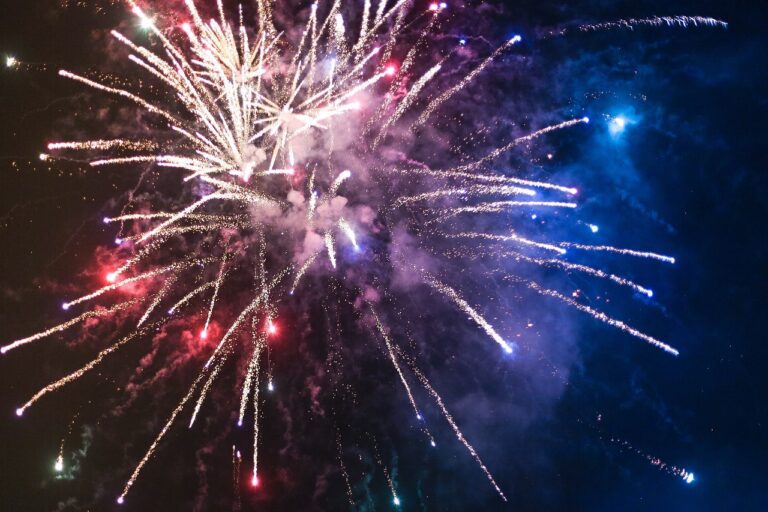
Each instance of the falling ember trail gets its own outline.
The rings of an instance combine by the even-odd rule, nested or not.
[[[614,437],[609,437],[608,441],[618,445],[622,450],[626,450],[636,454],[648,461],[652,465],[658,468],[659,470],[676,477],[682,478],[687,484],[691,484],[695,481],[695,477],[694,473],[684,468],[669,464],[659,458],[646,453],[625,440]]]
[[[453,430],[457,438],[467,449],[483,471],[494,488],[504,501],[507,502],[507,498],[498,485],[488,469],[484,464],[475,450],[472,446],[466,439],[445,406],[439,394],[434,389],[424,375],[415,367],[411,365],[411,369],[427,391],[431,395],[442,412],[446,420]]]
[[[513,350],[512,346],[501,337],[492,326],[453,289],[439,281],[427,273],[424,273],[424,281],[436,290],[449,298],[462,310],[466,313],[497,343],[501,346],[506,353],[511,354]]]
[[[117,312],[126,310],[130,307],[136,304],[136,301],[127,301],[110,308],[99,308],[85,313],[75,318],[44,331],[22,339],[17,340],[0,348],[0,353],[4,354],[9,351],[24,345],[38,340],[59,332],[61,332],[87,319],[105,317],[112,315]]]
[[[588,314],[596,319],[621,330],[650,344],[657,347],[670,354],[675,356],[679,356],[679,351],[667,344],[643,333],[619,320],[613,319],[604,313],[593,308],[582,304],[554,290],[543,288],[535,282],[527,282],[528,287],[540,294],[558,299],[568,305]]]
[[[691,26],[696,27],[707,27],[728,28],[728,23],[722,21],[714,18],[698,16],[656,16],[656,17],[637,19],[633,18],[601,23],[580,25],[578,29],[584,32],[615,29],[627,29],[632,30],[637,27],[647,26],[652,27],[678,27],[687,28]]]

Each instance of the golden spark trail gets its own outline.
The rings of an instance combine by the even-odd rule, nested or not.
[[[422,89],[435,75],[442,67],[442,61],[428,70],[412,87],[398,105],[391,117],[382,125],[376,138],[373,143],[374,148],[379,144],[391,126],[399,120],[405,112],[413,103]]]
[[[172,314],[186,303],[193,298],[206,290],[215,286],[216,282],[215,280],[204,284],[196,288],[191,291],[169,309],[168,313]]]
[[[44,396],[51,392],[55,391],[68,384],[80,378],[85,374],[100,364],[106,357],[131,341],[139,337],[144,335],[165,322],[161,320],[148,325],[141,329],[133,332],[109,347],[103,350],[91,361],[76,371],[46,386],[39,391],[22,406],[16,410],[16,414],[21,417],[24,411]]]
[[[515,139],[506,145],[496,149],[484,157],[477,161],[450,169],[446,173],[457,172],[462,172],[474,170],[486,163],[492,161],[504,153],[519,145],[533,140],[551,132],[574,126],[580,124],[587,124],[591,121],[587,116],[579,119],[574,119],[551,125],[521,137]]]
[[[172,276],[166,280],[161,289],[155,296],[143,315],[137,324],[137,327],[139,327],[148,319],[150,315],[156,308],[159,304],[165,297],[171,289],[176,283],[176,276]]]
[[[728,28],[728,23],[711,17],[693,16],[654,16],[656,17],[637,19],[633,18],[601,23],[581,25],[577,29],[584,32],[592,31],[624,28],[625,29],[634,30],[634,28],[643,26],[660,27],[679,27],[686,28],[690,26],[698,27],[702,26],[709,27]]]
[[[24,345],[38,340],[59,332],[61,332],[87,319],[108,316],[119,311],[123,311],[136,304],[139,301],[130,300],[111,307],[113,308],[102,308],[86,312],[75,318],[41,332],[28,337],[17,340],[7,345],[0,347],[0,353],[4,354],[9,351]]]
[[[253,396],[254,412],[253,450],[253,471],[251,484],[255,486],[259,484],[258,473],[258,451],[259,429],[259,397],[260,391],[258,367],[258,358],[256,364],[256,370],[254,376]]]
[[[312,254],[302,265],[299,270],[296,274],[295,278],[289,292],[292,296],[301,279],[312,264],[313,264],[320,252],[319,251]]]
[[[193,383],[188,392],[172,412],[168,420],[163,428],[150,446],[142,459],[134,470],[131,476],[126,483],[121,494],[117,499],[117,504],[122,504],[127,494],[135,482],[141,471],[154,453],[159,443],[171,427],[179,413],[181,412],[188,401],[194,394],[195,389],[207,372],[203,371],[198,376]]]
[[[219,271],[218,276],[215,282],[214,290],[205,324],[203,330],[202,329],[203,336],[207,336],[207,332],[213,312],[216,300],[222,283],[225,275],[225,269],[227,261],[227,257],[226,248],[225,249],[225,253],[222,259]]]
[[[214,361],[222,347],[226,344],[232,335],[236,332],[240,325],[246,318],[249,315],[262,304],[265,295],[257,295],[248,306],[246,306],[236,320],[232,323],[230,327],[214,350],[205,366],[206,368]],[[268,288],[268,292],[272,290],[285,276],[289,271],[291,267],[286,267],[272,279]]]
[[[243,385],[243,389],[241,397],[238,420],[238,426],[242,426],[247,404],[251,389],[254,380],[256,381],[255,385],[258,387],[259,374],[261,353],[265,342],[264,333],[256,335],[254,332],[255,341],[252,355],[246,373]],[[256,318],[254,318],[254,325],[256,322]]]
[[[117,148],[121,149],[138,150],[146,151],[155,149],[159,146],[154,141],[135,141],[123,139],[115,139],[111,140],[92,140],[80,142],[74,141],[48,143],[47,148],[52,151],[57,150],[105,150]]]
[[[69,302],[65,302],[62,307],[66,310],[72,306],[97,297],[105,293],[136,282],[144,280],[173,271],[178,271],[189,267],[197,263],[204,263],[216,260],[213,258],[205,258],[195,261],[185,261],[173,264],[135,276],[101,288],[92,293]]]
[[[201,391],[193,411],[188,428],[192,428],[198,414],[211,386],[217,377],[227,359],[228,354],[224,353],[221,358],[214,367]]]
[[[242,457],[240,452],[234,444],[232,447],[233,471],[233,490],[235,497],[233,508],[233,512],[240,512],[242,506],[241,499],[240,480]]]
[[[352,227],[344,218],[340,218],[338,222],[339,227],[344,234],[345,234],[352,244],[356,250],[359,250],[359,246],[357,242],[356,236]]]
[[[515,35],[504,44],[498,48],[476,68],[468,74],[457,84],[441,94],[427,105],[415,123],[414,127],[422,126],[437,108],[454,95],[464,88],[473,80],[504,51],[521,41],[520,35]]]

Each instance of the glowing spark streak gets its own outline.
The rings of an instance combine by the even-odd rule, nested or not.
[[[343,218],[340,218],[338,222],[340,228],[344,233],[350,241],[356,250],[359,250],[359,245],[358,245],[354,231],[350,224]]]
[[[142,469],[154,453],[159,443],[171,427],[179,413],[181,412],[186,404],[194,394],[195,389],[205,375],[205,372],[201,372],[193,383],[188,392],[174,410],[163,428],[150,446],[142,459],[136,467],[130,478],[127,481],[121,494],[118,498],[118,502],[121,503],[124,501],[126,495],[134,484]]]
[[[643,26],[662,27],[662,26],[686,28],[691,25],[696,27],[701,26],[728,28],[728,23],[714,18],[697,16],[683,16],[661,17],[657,17],[638,19],[631,18],[624,20],[584,25],[579,26],[578,29],[585,32],[592,31],[623,28],[632,30],[636,27]]]
[[[23,412],[44,396],[80,378],[101,363],[105,357],[114,352],[131,341],[147,333],[152,329],[162,324],[162,320],[148,325],[142,329],[133,332],[114,344],[98,353],[96,357],[88,363],[76,371],[46,386],[40,390],[21,407],[17,410]]]
[[[394,353],[392,343],[378,316],[373,308],[373,306],[369,301],[368,305],[374,318],[378,330],[385,342],[390,359],[394,367],[397,372],[404,387],[409,400],[416,415],[420,418],[420,413],[409,385]]]
[[[111,315],[119,311],[122,311],[138,302],[131,300],[122,303],[108,309],[100,309],[86,312],[75,318],[41,332],[25,338],[17,340],[0,348],[0,353],[4,354],[9,351],[24,345],[38,340],[59,332],[61,332],[70,327],[75,325],[84,320],[91,318],[97,318]]]
[[[415,61],[416,56],[438,19],[438,16],[432,16],[427,26],[424,28],[415,44],[410,49],[398,70],[396,78],[393,80],[388,92],[385,96],[384,100],[377,112],[369,121],[368,128],[370,129],[374,124],[378,124],[384,114],[388,109],[397,96],[397,92],[403,83],[403,79],[410,69]]]
[[[620,285],[628,287],[649,297],[653,296],[653,291],[632,281],[617,275],[607,273],[599,269],[585,265],[577,264],[555,259],[545,259],[535,258],[516,252],[507,253],[500,255],[503,257],[510,256],[518,260],[522,260],[542,266],[556,266],[568,270],[572,270],[582,272],[600,278],[610,280]]]
[[[427,175],[445,178],[464,178],[469,180],[499,183],[513,183],[532,187],[556,190],[570,194],[575,194],[579,191],[574,188],[546,182],[535,181],[506,176],[494,175],[484,175],[473,173],[435,170],[419,168],[414,168],[410,169],[397,169],[396,172],[407,174]]]
[[[258,450],[259,428],[259,395],[260,391],[259,380],[259,376],[257,372],[254,376],[255,383],[253,391],[254,417],[253,446],[253,468],[252,485],[258,485]],[[257,371],[258,373],[258,359],[256,365]]]
[[[240,512],[242,506],[241,501],[240,480],[240,476],[242,459],[240,451],[236,449],[235,444],[232,447],[233,473],[233,489],[235,496],[235,500],[233,508],[233,512]]]
[[[133,283],[154,277],[168,272],[181,270],[195,264],[195,262],[186,261],[186,262],[177,263],[151,271],[139,275],[101,288],[90,294],[81,297],[70,302],[64,303],[63,307],[67,309],[72,306],[89,300],[99,296],[105,293]],[[201,263],[213,261],[213,258],[205,258],[197,261]]]
[[[336,265],[336,260],[334,244],[333,235],[329,232],[327,232],[324,237],[324,239],[329,259],[333,268],[335,269],[337,264]]]
[[[397,107],[392,115],[382,126],[377,137],[374,141],[373,146],[376,147],[385,135],[389,128],[402,117],[405,112],[413,103],[423,88],[435,75],[442,68],[442,63],[434,66],[427,71],[412,87]]]
[[[128,214],[110,218],[111,217],[105,217],[102,221],[106,224],[128,220],[150,220],[158,218],[168,218],[173,217],[176,213],[166,212],[154,212],[156,213],[138,214]],[[212,222],[219,221],[246,220],[245,217],[234,215],[222,215],[200,214],[189,214],[184,217],[191,220],[212,221]]]
[[[214,291],[211,301],[208,313],[203,332],[207,332],[213,312],[216,300],[222,283],[225,275],[225,269],[227,258],[226,252],[221,263],[218,276],[215,282]]]
[[[104,150],[116,148],[124,149],[147,150],[158,147],[155,143],[150,141],[134,141],[122,139],[115,139],[113,140],[93,140],[81,142],[74,141],[49,143],[46,147],[50,150],[60,150],[64,149],[79,150]]]
[[[648,461],[652,465],[668,474],[682,478],[687,484],[691,484],[695,479],[694,473],[682,468],[668,463],[659,458],[644,452],[625,440],[612,437],[608,440],[617,444],[623,449],[626,449],[635,453]]]
[[[503,45],[498,48],[476,68],[468,74],[457,84],[441,94],[435,99],[430,102],[414,124],[414,128],[423,125],[436,109],[446,101],[469,84],[473,80],[490,64],[503,52],[515,44],[521,41],[521,37],[516,35],[510,39]]]
[[[229,339],[237,330],[246,317],[261,305],[264,295],[257,295],[248,306],[246,306],[238,317],[233,323],[223,337],[208,360],[205,367],[208,367],[215,359],[218,353],[221,349],[227,343]],[[270,291],[283,279],[290,269],[290,267],[287,267],[274,277],[270,284],[269,283],[268,291]]]
[[[229,354],[224,353],[220,361],[218,362],[210,373],[209,377],[201,391],[190,420],[189,427],[187,428],[192,428],[198,414],[211,386],[217,377],[223,366]]]
[[[186,295],[169,309],[169,314],[173,314],[174,312],[185,304],[194,297],[198,295],[209,288],[216,286],[216,281],[212,281],[207,283],[206,283],[193,290]]]
[[[676,262],[675,258],[651,252],[640,251],[618,248],[610,246],[596,246],[565,242],[561,242],[560,246],[582,250],[591,251],[602,251],[609,252],[636,257],[653,259],[672,264]]]
[[[207,233],[213,231],[219,231],[226,228],[237,229],[248,227],[248,224],[244,222],[220,222],[198,225],[191,225],[179,227],[166,228],[157,233],[147,247],[152,249],[146,252],[141,251],[132,258],[126,261],[125,268],[128,268],[137,262],[144,256],[153,252],[159,244],[176,235],[195,233]],[[129,236],[121,239],[121,242],[130,241],[139,241],[142,235]]]
[[[360,33],[358,40],[360,41],[364,40],[366,35],[369,23],[370,12],[371,8],[371,0],[364,0],[363,12],[362,16]]]
[[[453,289],[439,281],[427,273],[424,273],[425,282],[436,290],[449,298],[485,331],[488,336],[501,346],[506,353],[511,354],[513,350],[512,346],[502,338],[490,324],[468,303]]]
[[[548,133],[581,124],[589,124],[589,118],[585,117],[584,118],[568,120],[557,124],[548,126],[522,137],[517,138],[506,145],[496,149],[481,159],[472,163],[459,166],[449,170],[448,172],[458,172],[474,170],[480,166],[495,159],[502,154],[523,143],[529,142]]]
[[[256,382],[256,386],[258,387],[258,375],[260,364],[260,358],[265,340],[262,332],[258,337],[254,345],[253,353],[248,366],[244,380],[238,419],[238,426],[242,425],[252,384],[255,378]]]
[[[78,81],[92,88],[117,95],[127,98],[151,112],[159,115],[174,124],[179,124],[178,120],[169,113],[153,105],[141,98],[127,91],[110,87],[90,80],[72,73],[65,70],[60,70],[59,75],[63,77]]]
[[[344,181],[351,177],[351,171],[345,170],[338,175],[332,184],[329,190],[329,196],[334,198],[337,194],[338,190]]]
[[[294,295],[293,294],[298,284],[308,269],[314,262],[318,255],[319,255],[320,251],[317,251],[310,256],[302,265],[296,275],[290,290],[290,295]]]
[[[183,218],[187,215],[207,202],[216,199],[241,199],[238,195],[215,192],[203,197],[203,198],[188,206],[153,229],[143,234],[139,237],[139,241],[144,241],[154,236],[170,225]]]
[[[477,206],[470,206],[445,209],[440,212],[440,216],[438,220],[444,220],[463,213],[496,213],[512,207],[552,207],[575,208],[579,205],[575,203],[545,201],[501,201],[482,204]]]
[[[466,439],[449,412],[445,406],[439,394],[432,387],[426,378],[415,366],[411,366],[412,370],[427,391],[433,398],[443,414],[443,415],[453,430],[457,438],[467,449],[483,471],[494,488],[504,501],[508,500],[494,479],[492,475],[470,443]]]
[[[484,195],[520,195],[533,196],[537,194],[533,190],[512,186],[499,186],[495,185],[491,186],[483,185],[464,188],[444,189],[427,192],[411,196],[403,196],[399,198],[394,202],[394,206],[400,206],[411,203],[433,199],[444,197],[457,196],[477,197]]]
[[[168,293],[172,287],[176,282],[176,276],[172,276],[166,280],[161,289],[155,296],[143,315],[137,324],[137,327],[139,327],[148,319],[150,315]]]
[[[562,255],[567,252],[565,249],[551,244],[533,241],[519,236],[513,233],[506,235],[497,235],[485,233],[469,232],[464,233],[450,234],[441,234],[447,238],[464,238],[477,239],[477,238],[503,242],[510,241],[525,245],[528,245],[542,249],[556,252]]]
[[[680,355],[678,350],[663,342],[643,333],[621,321],[612,318],[602,312],[580,303],[554,290],[542,288],[536,282],[526,282],[527,286],[540,294],[558,299],[570,306],[578,310],[588,314],[594,318],[625,332],[669,353],[675,356]]]

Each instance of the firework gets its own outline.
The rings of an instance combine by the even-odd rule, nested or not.
[[[424,66],[416,65],[446,4],[438,3],[409,20],[412,2],[404,0],[365,0],[358,28],[344,18],[340,0],[334,1],[326,11],[314,3],[297,40],[290,40],[276,28],[271,2],[258,0],[255,32],[245,23],[242,9],[233,24],[218,0],[218,19],[204,20],[193,0],[185,0],[190,21],[176,28],[129,1],[133,13],[156,42],[156,48],[142,47],[115,30],[111,35],[128,50],[138,72],[160,83],[173,99],[162,101],[122,86],[61,69],[60,76],[128,102],[153,116],[173,137],[173,142],[126,138],[51,142],[41,159],[65,159],[69,153],[85,154],[91,167],[150,164],[163,171],[177,173],[180,192],[171,211],[135,211],[104,218],[104,224],[120,223],[118,265],[105,276],[108,284],[62,305],[66,311],[91,301],[132,293],[136,296],[110,307],[95,307],[59,325],[2,346],[2,353],[62,332],[82,322],[120,316],[136,327],[78,370],[46,386],[16,410],[19,416],[44,396],[82,377],[123,346],[156,330],[181,310],[204,300],[204,323],[195,330],[205,340],[213,330],[227,286],[245,272],[252,286],[244,306],[213,345],[199,373],[133,471],[117,500],[121,504],[188,403],[193,404],[189,425],[191,429],[228,359],[241,356],[245,360],[237,423],[243,427],[250,400],[253,404],[252,486],[258,486],[259,396],[266,366],[267,390],[274,391],[269,355],[271,337],[277,334],[276,312],[310,271],[333,272],[355,263],[348,251],[361,252],[366,245],[366,211],[409,218],[413,212],[427,213],[428,220],[411,230],[424,246],[441,247],[450,259],[511,258],[539,267],[555,268],[606,280],[651,297],[651,290],[619,275],[567,260],[570,251],[599,251],[675,264],[675,258],[647,251],[531,237],[514,228],[498,234],[467,229],[460,219],[500,215],[511,210],[577,209],[575,186],[526,179],[490,169],[490,164],[503,154],[557,131],[586,126],[589,117],[565,119],[509,140],[479,159],[450,168],[364,168],[354,172],[338,165],[337,152],[368,155],[356,161],[371,162],[396,125],[418,133],[431,117],[523,39],[516,34],[451,85],[430,91],[455,53],[450,51]],[[507,497],[413,357],[405,354],[368,298],[364,315],[371,320],[418,420],[423,420],[408,374],[434,402],[458,440],[465,447],[503,500]],[[501,327],[493,327],[476,304],[438,272],[412,266],[405,269],[462,312],[508,355],[515,351]],[[522,276],[504,274],[504,278],[574,308],[670,354],[679,354],[672,346],[604,313]],[[630,20],[582,26],[581,31],[647,26],[726,26],[716,19],[683,17]],[[350,204],[349,197],[378,171],[384,183],[394,176],[410,181],[409,187],[377,190],[377,204]],[[398,67],[391,60],[403,31],[426,16],[426,27]],[[356,144],[334,146],[334,141],[349,125],[359,129]],[[234,486],[238,488],[242,454],[233,446]],[[396,507],[401,501],[388,469],[381,464]],[[168,243],[184,239],[185,255],[165,251]],[[339,457],[351,505],[355,501],[339,447]],[[19,61],[8,56],[6,66],[15,68]],[[422,425],[421,429],[435,447],[433,435]],[[61,451],[55,469],[64,467]],[[402,249],[392,243],[393,255]],[[352,283],[358,290],[368,283]],[[133,228],[123,236],[125,224]]]

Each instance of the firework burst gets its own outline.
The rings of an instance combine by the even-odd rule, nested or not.
[[[186,0],[186,22],[170,26],[129,0],[133,14],[156,41],[155,47],[143,47],[117,31],[112,32],[138,71],[162,85],[164,92],[151,94],[62,69],[60,75],[103,93],[114,95],[148,113],[169,135],[161,141],[127,138],[51,142],[45,159],[86,159],[92,167],[150,164],[163,172],[176,173],[180,197],[192,198],[172,211],[139,209],[103,219],[108,226],[117,225],[120,263],[106,274],[104,286],[63,303],[63,310],[76,310],[98,300],[111,300],[137,285],[147,292],[112,305],[93,307],[50,329],[4,344],[3,354],[77,326],[121,313],[135,323],[135,329],[76,371],[41,389],[16,411],[19,416],[39,400],[85,375],[127,344],[153,331],[195,303],[202,303],[206,317],[196,329],[202,339],[215,338],[200,371],[128,479],[117,500],[122,504],[167,433],[186,409],[191,408],[190,429],[229,359],[242,358],[245,364],[236,423],[242,426],[251,410],[253,429],[251,484],[258,487],[259,403],[264,376],[273,390],[271,371],[265,362],[272,337],[279,333],[278,306],[302,290],[308,275],[334,272],[355,262],[347,255],[364,251],[373,218],[403,218],[423,248],[452,265],[474,259],[495,259],[501,279],[561,302],[668,353],[678,355],[674,347],[525,275],[505,273],[503,262],[512,259],[539,267],[586,275],[650,297],[654,294],[647,286],[589,265],[567,261],[571,252],[598,251],[674,264],[675,258],[654,252],[541,238],[513,227],[501,233],[477,230],[459,219],[519,210],[577,209],[578,190],[569,184],[549,183],[490,169],[497,157],[556,131],[586,126],[589,117],[566,119],[506,142],[478,160],[444,169],[420,166],[382,168],[370,164],[394,132],[420,133],[440,109],[522,39],[514,35],[447,88],[431,92],[453,51],[424,66],[415,65],[447,6],[436,2],[423,12],[411,13],[413,1],[399,0],[365,1],[352,26],[340,1],[312,5],[302,30],[289,36],[277,28],[269,0],[257,0],[255,28],[246,23],[242,7],[232,19],[219,0],[215,19],[204,19],[193,0]],[[505,494],[418,364],[418,354],[406,354],[377,313],[377,304],[366,296],[360,314],[384,342],[386,359],[393,367],[418,420],[423,416],[411,386],[421,386],[503,500]],[[441,272],[409,261],[401,267],[463,313],[507,355],[517,347]],[[582,31],[649,26],[725,26],[710,18],[678,17],[622,21],[577,27]],[[250,289],[246,302],[219,333],[210,328],[229,284]],[[391,58],[403,33],[426,16],[426,28],[399,65]],[[373,178],[379,183],[407,181],[406,190],[394,185],[371,192],[366,188]],[[351,278],[346,284],[362,298],[371,283]],[[187,249],[180,257],[166,248],[181,238]],[[236,480],[242,460],[240,449],[232,447]],[[396,506],[400,501],[388,471],[384,468]],[[422,430],[434,447],[436,442],[425,425]],[[392,241],[390,254],[401,254],[401,248]],[[346,168],[349,161],[362,162],[363,168]],[[61,452],[56,462],[57,471],[64,463]]]

